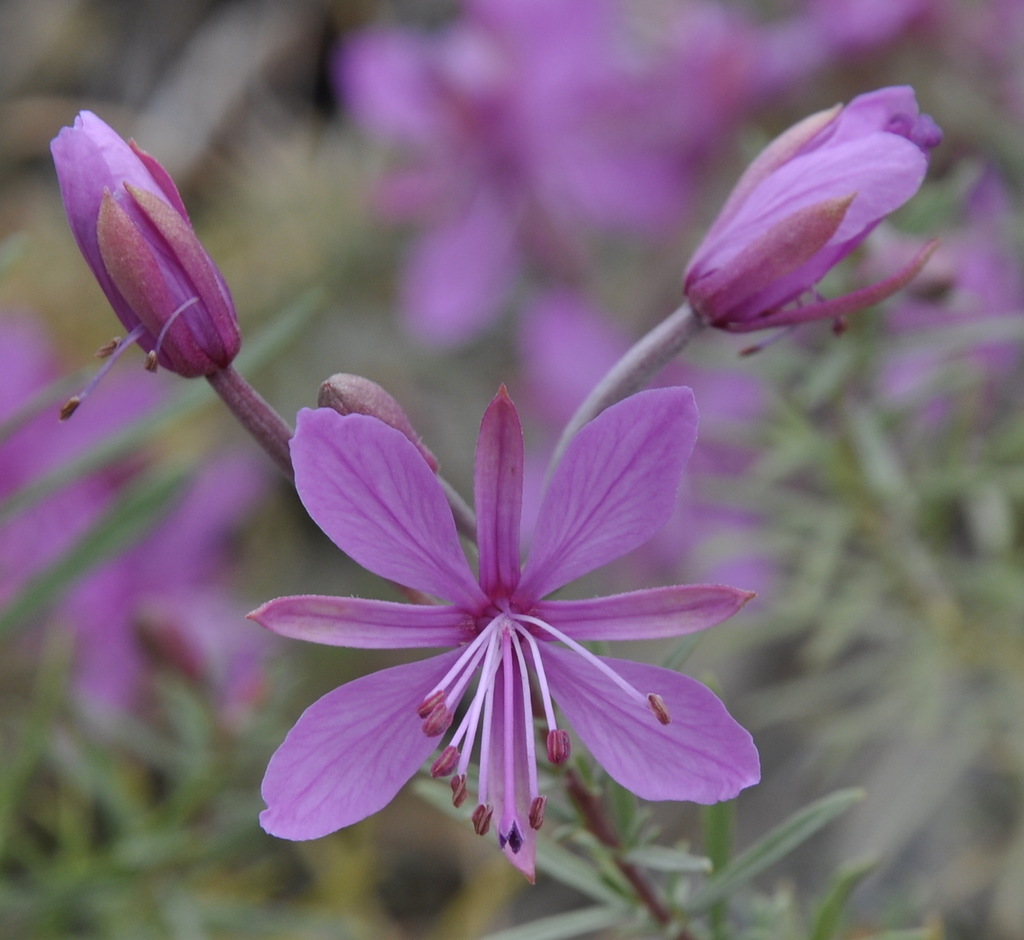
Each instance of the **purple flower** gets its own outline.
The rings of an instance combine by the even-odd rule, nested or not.
[[[586,641],[670,637],[703,629],[732,616],[751,594],[718,585],[679,585],[585,600],[544,600],[556,589],[643,544],[669,516],[696,431],[696,410],[689,389],[669,388],[644,392],[613,406],[579,432],[550,480],[526,562],[519,563],[524,446],[518,414],[503,388],[485,413],[478,442],[475,474],[479,575],[467,565],[442,488],[416,448],[402,433],[368,416],[321,410],[300,412],[292,449],[298,489],[308,512],[341,549],[366,568],[383,577],[446,601],[422,606],[348,597],[299,596],[273,599],[249,616],[279,634],[332,645],[367,648],[455,647],[447,653],[366,676],[330,692],[306,710],[271,760],[263,784],[265,830],[285,838],[308,840],[347,826],[383,808],[437,747],[463,701],[466,710],[430,769],[435,776],[450,776],[455,806],[467,799],[469,763],[475,750],[480,758],[473,823],[480,835],[494,822],[505,855],[532,880],[536,831],[543,821],[545,798],[539,791],[533,714],[545,715],[548,759],[558,764],[567,758],[571,741],[554,714],[557,703],[590,751],[614,779],[645,799],[713,802],[731,797],[759,779],[758,755],[750,738],[706,687],[666,669],[596,656],[582,645]]]
[[[739,333],[842,316],[880,301],[902,287],[919,271],[930,252],[930,247],[894,275],[872,285],[831,300],[807,295],[828,272],[859,245],[883,218],[907,201],[920,188],[928,163],[928,151],[941,141],[941,133],[930,117],[919,113],[913,91],[908,87],[890,87],[857,97],[849,105],[811,115],[778,137],[748,167],[690,262],[684,276],[684,292],[698,314],[713,326]]]
[[[49,411],[41,412],[32,406],[62,372],[47,335],[34,319],[4,313],[0,317],[0,502],[9,499],[21,489],[83,454],[103,436],[122,430],[159,402],[160,383],[142,382],[141,377],[125,376],[97,394],[94,407],[76,423],[59,426]],[[93,526],[114,499],[117,481],[109,474],[97,473],[74,480],[44,499],[0,521],[0,607],[6,604],[32,578],[53,563]]]
[[[1024,349],[1020,341],[999,332],[1021,317],[1024,306],[1024,276],[1013,235],[1014,209],[1004,184],[990,168],[966,196],[964,225],[947,233],[926,273],[886,315],[885,324],[897,343],[888,343],[881,364],[881,389],[887,402],[919,408],[921,419],[935,427],[958,405],[988,411],[1006,388],[1008,379],[1019,366]],[[912,250],[912,246],[892,238],[876,247],[889,258]],[[982,395],[965,396],[959,383],[974,375]],[[984,427],[981,413],[973,412],[972,426]],[[899,342],[913,336],[913,344]]]
[[[74,633],[72,681],[77,703],[87,714],[105,719],[138,708],[153,676],[153,652],[204,687],[227,725],[243,717],[261,691],[269,637],[244,622],[228,588],[230,536],[265,490],[265,477],[260,462],[232,454],[214,459],[192,480],[169,512],[143,540],[89,571],[64,595],[53,598],[49,618]],[[39,411],[40,398],[61,373],[48,339],[36,321],[0,315],[0,501],[86,453],[104,438],[141,419],[162,400],[163,382],[144,381],[141,373],[120,375],[97,391],[88,408],[73,422],[59,424],[49,410]],[[140,456],[75,479],[39,501],[0,520],[0,607],[12,601],[28,583],[62,558],[114,506],[125,484],[141,468]]]
[[[160,365],[186,378],[211,374],[229,365],[241,346],[236,312],[226,282],[194,233],[178,191],[163,167],[133,143],[126,143],[114,130],[89,111],[82,111],[72,128],[64,128],[50,144],[66,213],[78,247],[129,335],[124,344],[135,340]]]
[[[244,716],[262,691],[269,637],[247,628],[228,587],[230,536],[265,493],[266,478],[260,463],[240,454],[227,454],[210,461],[190,483],[168,514],[140,543],[94,571],[70,593],[61,610],[76,632],[74,682],[79,701],[96,715],[131,711],[141,703],[156,662],[162,662],[207,690],[228,725]]]
[[[368,130],[402,148],[403,165],[386,179],[382,203],[392,217],[417,220],[425,229],[414,244],[403,276],[401,304],[410,327],[423,339],[440,344],[465,342],[495,318],[524,264],[532,264],[557,281],[577,280],[585,258],[584,233],[594,228],[658,233],[674,223],[688,183],[675,155],[652,143],[648,113],[636,107],[640,91],[649,92],[648,80],[638,84],[624,29],[610,0],[468,0],[464,18],[433,37],[398,29],[371,29],[350,40],[339,57],[338,84],[347,107]]]

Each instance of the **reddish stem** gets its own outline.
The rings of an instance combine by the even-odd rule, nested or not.
[[[642,872],[635,866],[618,855],[622,843],[599,798],[587,789],[575,771],[571,769],[566,772],[567,792],[580,812],[589,831],[604,845],[616,852],[614,860],[616,865],[635,890],[639,899],[648,910],[657,923],[663,926],[669,925],[674,920],[671,913]],[[693,936],[684,926],[675,936],[675,940],[694,940]]]

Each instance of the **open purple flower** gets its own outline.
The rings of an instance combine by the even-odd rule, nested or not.
[[[732,616],[751,594],[719,585],[676,585],[587,600],[544,600],[554,590],[641,545],[663,524],[673,509],[681,475],[695,439],[697,414],[689,389],[669,388],[644,392],[613,406],[579,432],[550,480],[525,564],[519,561],[524,446],[518,414],[503,388],[483,416],[474,471],[480,574],[474,575],[464,555],[441,485],[417,449],[401,432],[363,414],[342,415],[327,409],[301,411],[292,447],[297,487],[309,514],[344,552],[376,574],[447,601],[423,606],[349,597],[301,596],[271,600],[249,616],[280,635],[333,645],[366,648],[455,647],[439,656],[373,673],[330,692],[306,710],[270,761],[262,791],[268,806],[260,818],[268,833],[291,839],[317,838],[381,810],[438,746],[464,704],[458,723],[430,769],[435,776],[450,776],[455,806],[467,799],[471,756],[480,753],[473,824],[480,835],[488,831],[493,815],[500,843],[511,862],[533,880],[536,831],[543,822],[545,798],[539,791],[533,715],[544,715],[548,759],[558,764],[568,757],[571,742],[553,710],[557,703],[590,751],[614,779],[644,799],[710,802],[731,798],[759,779],[759,760],[750,736],[706,687],[671,670],[593,655],[584,641],[670,637],[698,631]]]
[[[925,177],[929,150],[941,141],[941,132],[930,117],[920,113],[911,87],[890,87],[856,97],[849,105],[817,113],[801,121],[772,142],[746,170],[687,267],[683,290],[696,312],[713,326],[739,333],[842,316],[874,304],[900,289],[919,271],[934,245],[928,247],[902,270],[877,283],[829,301],[809,293],[822,278],[865,239],[880,221],[912,197]]]

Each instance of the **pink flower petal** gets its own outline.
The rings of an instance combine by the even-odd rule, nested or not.
[[[705,274],[730,263],[738,253],[767,229],[808,205],[857,193],[832,239],[832,243],[841,243],[853,237],[907,201],[918,189],[927,167],[927,158],[915,144],[897,135],[878,131],[862,138],[802,155],[777,169],[760,183],[713,238],[706,239],[689,266],[690,271]]]
[[[543,601],[535,609],[535,615],[580,641],[650,639],[680,636],[706,629],[731,617],[753,597],[753,593],[722,585],[677,585],[583,600]]]
[[[524,470],[524,447],[522,430],[518,413],[503,386],[484,414],[477,445],[474,485],[479,553],[479,582],[487,596],[509,596],[516,587],[520,573],[519,542]]]
[[[327,645],[372,649],[458,646],[471,639],[472,620],[462,611],[455,607],[418,605],[352,597],[303,595],[280,597],[267,602],[247,616],[265,628],[283,636]]]
[[[356,680],[330,692],[308,707],[270,760],[261,791],[268,807],[260,816],[262,826],[271,835],[296,840],[317,838],[374,814],[388,804],[438,745],[438,738],[426,737],[416,710],[420,702],[458,657],[458,650],[419,662],[390,668]]]
[[[532,548],[516,596],[527,605],[571,581],[645,543],[672,513],[683,470],[696,438],[697,412],[690,389],[671,387],[641,392],[612,406],[579,431],[556,470],[542,502]]]
[[[731,798],[760,779],[759,759],[751,737],[728,713],[722,703],[709,689],[688,677],[657,667],[608,658],[602,660],[643,695],[654,692],[662,697],[671,717],[670,723],[662,726],[650,710],[630,698],[613,682],[578,655],[562,648],[552,647],[543,649],[544,664],[555,700],[594,757],[618,783],[647,800],[685,800],[708,804]]]
[[[518,269],[518,258],[515,246],[515,220],[491,195],[481,192],[456,216],[442,221],[423,235],[414,248],[403,274],[402,305],[409,327],[420,340],[439,345],[452,345],[470,339],[494,319]]]
[[[365,568],[385,578],[437,596],[470,610],[486,603],[461,548],[451,512],[441,488],[418,450],[403,434],[377,419],[360,414],[342,415],[327,408],[300,411],[291,450],[298,492],[309,514],[338,547]]]
[[[383,138],[413,143],[428,142],[446,129],[441,121],[437,84],[431,63],[432,49],[430,42],[410,32],[384,28],[364,30],[348,40],[339,52],[333,64],[333,78],[346,106],[363,125]]]

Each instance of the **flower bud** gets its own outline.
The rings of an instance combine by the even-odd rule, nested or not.
[[[394,397],[378,384],[362,376],[338,372],[322,383],[318,395],[318,406],[332,409],[341,414],[362,414],[377,418],[405,435],[416,447],[434,473],[438,471],[438,461],[432,453],[422,442],[404,410]]]
[[[236,313],[226,282],[194,233],[178,191],[164,168],[132,143],[126,142],[94,114],[83,110],[71,128],[65,127],[50,144],[69,225],[81,252],[124,327],[154,362],[184,377],[210,375],[227,367],[237,354],[241,342]]]
[[[912,88],[890,87],[857,97],[848,105],[809,116],[772,142],[746,170],[691,260],[684,275],[684,293],[697,314],[712,326],[739,333],[827,318],[838,318],[878,302],[904,286],[920,269],[935,246],[928,246],[901,270],[880,282],[829,301],[809,292],[841,260],[851,253],[884,218],[904,203],[918,190],[927,168],[929,151],[941,141],[941,132],[929,116],[920,114]]]

